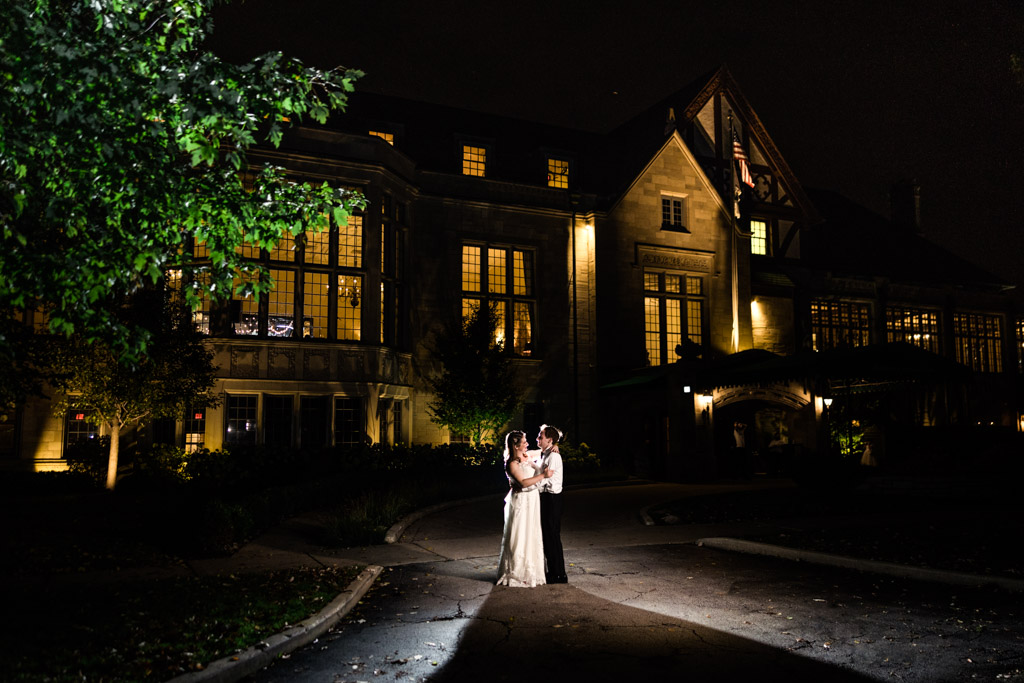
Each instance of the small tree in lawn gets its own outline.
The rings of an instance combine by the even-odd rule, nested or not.
[[[125,429],[140,426],[154,419],[182,416],[186,407],[214,406],[218,402],[212,391],[216,368],[213,363],[213,353],[203,343],[191,322],[189,311],[183,305],[163,306],[148,293],[137,297],[130,308],[122,310],[131,323],[153,332],[146,353],[137,363],[125,363],[117,348],[109,344],[88,341],[76,334],[67,339],[51,335],[46,359],[52,384],[59,392],[53,403],[54,413],[61,416],[71,407],[87,412],[94,423],[103,426],[110,438],[110,444],[105,486],[111,491],[115,487],[119,456],[119,437]]]
[[[513,418],[520,404],[520,396],[515,383],[515,374],[511,356],[505,352],[503,341],[496,339],[495,333],[500,321],[495,306],[491,304],[474,307],[469,316],[459,324],[450,325],[438,336],[432,354],[443,367],[441,375],[430,381],[435,397],[428,407],[433,422],[452,431],[469,436],[474,445],[492,440],[495,434]]]

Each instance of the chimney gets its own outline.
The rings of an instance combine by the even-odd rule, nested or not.
[[[919,236],[923,234],[920,217],[920,188],[915,179],[899,181],[893,185],[890,192],[891,212],[891,220],[897,228],[911,231]]]

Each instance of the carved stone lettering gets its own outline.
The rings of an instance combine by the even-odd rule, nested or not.
[[[649,267],[657,267],[698,272],[711,272],[712,257],[695,254],[640,251],[640,264]]]

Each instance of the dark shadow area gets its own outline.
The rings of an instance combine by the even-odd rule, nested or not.
[[[454,657],[430,680],[441,681],[490,681],[555,680],[569,682],[634,680],[641,675],[647,680],[665,680],[736,681],[764,680],[767,671],[773,680],[855,682],[873,680],[860,674],[682,620],[606,601],[568,585],[531,590],[495,587],[462,635]]]

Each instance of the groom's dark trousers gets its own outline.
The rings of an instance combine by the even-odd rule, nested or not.
[[[566,578],[563,550],[560,534],[563,509],[563,494],[545,493],[540,493],[542,538],[545,557],[547,562],[547,569],[546,573],[548,582],[565,582]]]

